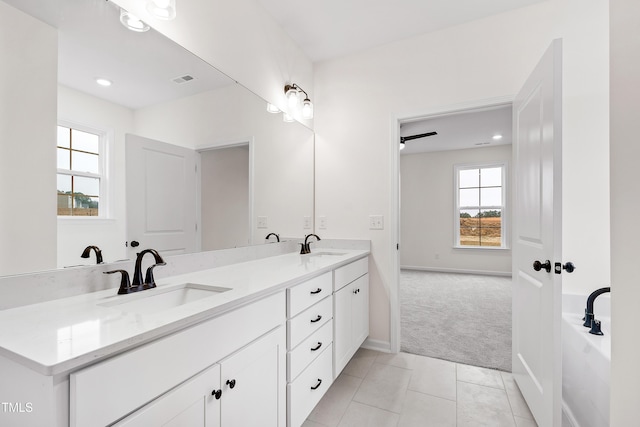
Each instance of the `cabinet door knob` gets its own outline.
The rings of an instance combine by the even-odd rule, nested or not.
[[[211,394],[215,397],[216,400],[219,400],[221,396],[222,392],[222,390],[220,389],[216,390],[213,390]]]
[[[311,323],[315,323],[321,320],[322,318],[321,314],[320,316],[319,314],[316,319],[312,319],[311,322]]]
[[[318,383],[314,386],[311,387],[311,390],[315,390],[319,388],[322,382],[322,379],[318,379]]]
[[[321,348],[322,344],[322,342],[318,342],[317,346],[312,348],[311,347],[311,351],[316,351]]]
[[[230,380],[227,380],[226,383],[229,387],[229,388],[233,389],[234,388],[236,384],[236,380],[234,379]]]
[[[323,290],[320,288],[318,288],[314,291],[309,292],[312,294],[317,294],[321,292]]]
[[[354,294],[358,294],[360,291],[359,287],[357,290],[356,288],[353,292]]]

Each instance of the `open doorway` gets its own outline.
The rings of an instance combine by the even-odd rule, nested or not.
[[[400,350],[461,363],[511,371],[511,291],[510,210],[511,111],[510,102],[468,109],[438,113],[400,121],[400,138],[404,145],[399,159],[400,181],[400,241],[399,262]]]
[[[201,248],[206,251],[246,246],[251,244],[251,201],[250,142],[200,150],[200,178]]]

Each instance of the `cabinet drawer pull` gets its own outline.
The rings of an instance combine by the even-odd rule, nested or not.
[[[321,292],[323,290],[320,288],[318,288],[314,291],[309,292],[312,294],[317,294]]]
[[[322,379],[318,379],[318,383],[314,386],[311,387],[311,390],[315,390],[319,388],[322,382]]]
[[[359,293],[360,291],[360,289],[356,289],[352,292],[355,294]]]
[[[311,348],[311,351],[316,351],[321,348],[322,344],[322,342],[318,342],[317,346],[313,348]]]
[[[227,380],[226,383],[229,387],[229,388],[233,389],[234,388],[236,384],[236,380],[234,379],[230,380]]]
[[[312,319],[311,322],[311,323],[315,323],[321,320],[322,318],[321,314],[320,316],[319,314],[316,319]]]
[[[213,390],[211,394],[215,397],[216,400],[219,400],[221,396],[222,392],[223,391],[219,389],[217,390]]]

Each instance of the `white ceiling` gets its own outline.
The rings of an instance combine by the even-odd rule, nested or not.
[[[358,0],[323,0],[319,1],[281,0],[257,0],[310,58],[314,62],[347,55],[376,46],[445,28],[541,2],[546,0]]]
[[[232,79],[219,72],[212,66],[155,31],[136,33],[125,28],[119,21],[119,8],[113,3],[101,0],[3,0],[7,3],[57,28],[59,33],[58,79],[61,84],[132,109],[136,109],[166,101],[192,95],[235,83]],[[114,84],[107,88],[97,85],[94,79],[98,77],[109,79]],[[189,74],[195,79],[181,84],[175,84],[172,79]]]
[[[436,151],[455,150],[470,148],[479,148],[512,143],[512,109],[510,105],[496,107],[444,115],[401,124],[400,136],[407,136],[436,131],[437,135],[406,141],[405,148],[401,151],[402,155]],[[501,140],[494,140],[493,135],[502,135]]]

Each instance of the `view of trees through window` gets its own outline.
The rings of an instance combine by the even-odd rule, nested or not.
[[[502,225],[502,214],[504,207],[502,183],[503,166],[494,166],[483,168],[458,168],[458,195],[459,221],[459,246],[490,246],[499,247],[503,246]]]
[[[100,162],[100,135],[94,134],[63,126],[58,126],[57,143],[57,211],[59,216],[99,216],[99,209],[101,171]]]

